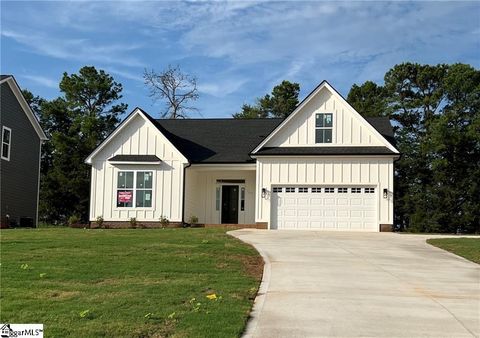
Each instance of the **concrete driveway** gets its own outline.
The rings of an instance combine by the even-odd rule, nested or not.
[[[263,282],[245,336],[262,337],[480,337],[480,266],[425,243],[425,239],[435,237],[431,236],[384,233],[344,233],[296,231],[238,230],[230,232],[233,236],[254,245],[267,260]]]

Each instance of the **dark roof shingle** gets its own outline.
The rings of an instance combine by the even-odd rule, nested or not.
[[[396,154],[387,147],[379,146],[322,146],[320,147],[264,147],[258,151],[255,155],[260,155],[264,156],[267,155],[271,156],[282,155],[284,156],[289,155],[316,156],[327,155],[385,155]]]
[[[246,163],[255,161],[249,155],[252,150],[283,120],[281,119],[184,119],[180,120],[166,119],[155,120],[156,124],[165,135],[183,155],[193,163]]]
[[[116,155],[111,158],[107,160],[109,161],[128,162],[159,162],[162,160],[155,155]]]
[[[178,119],[162,119],[156,120],[144,113],[185,157],[192,163],[250,163],[256,161],[249,156],[254,148],[281,123],[283,119]],[[342,154],[371,154],[375,153],[382,154],[394,154],[387,147],[294,147],[307,155],[307,150],[320,153],[315,155],[325,155],[326,148],[334,148]],[[367,118],[367,121],[389,141],[393,142],[393,131],[388,118],[380,117],[378,118]],[[264,148],[258,153],[265,154],[278,151],[283,153],[294,150],[271,150],[274,148]],[[319,148],[323,149],[321,154],[319,150],[312,150]],[[306,148],[304,151],[299,148]]]

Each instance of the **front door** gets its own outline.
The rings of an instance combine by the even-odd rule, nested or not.
[[[221,223],[224,224],[238,224],[238,213],[239,191],[239,186],[235,185],[222,185],[222,200]]]

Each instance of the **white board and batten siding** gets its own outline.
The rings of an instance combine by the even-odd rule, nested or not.
[[[314,96],[303,106],[301,111],[294,115],[283,128],[278,131],[265,145],[265,147],[287,147],[300,146],[304,147],[341,146],[381,146],[385,145],[383,140],[374,132],[372,127],[362,119],[359,116],[351,107],[344,103],[342,98],[334,94],[325,87]],[[325,143],[321,144],[315,143],[315,133],[316,113],[333,113],[332,143]]]
[[[257,159],[257,175],[256,214],[256,222],[269,222],[269,226],[276,226],[276,202],[273,187],[293,187],[297,188],[302,187],[308,188],[310,193],[312,187],[322,189],[321,194],[316,194],[314,198],[335,198],[334,205],[327,206],[325,201],[320,203],[330,209],[342,209],[342,199],[338,199],[337,190],[340,186],[348,188],[348,192],[345,196],[352,198],[361,198],[366,207],[365,212],[362,216],[369,219],[359,227],[348,226],[348,230],[357,230],[378,231],[380,224],[392,224],[393,220],[393,160],[389,158],[354,158],[350,157],[340,158],[285,158],[263,157]],[[374,197],[376,201],[371,201],[372,195],[364,195],[365,188],[375,188]],[[351,188],[362,188],[362,194],[351,196]],[[335,189],[335,194],[329,196],[323,191],[326,187]],[[305,228],[320,228],[336,230],[325,224],[321,226],[309,226]],[[267,196],[262,199],[261,188],[267,188]],[[388,190],[388,197],[383,199],[383,188]],[[371,211],[375,212],[374,220],[376,224],[372,224]],[[309,194],[304,196],[311,198],[313,196]],[[350,198],[349,203],[353,203]],[[329,216],[325,214],[321,216]]]
[[[113,136],[91,159],[92,168],[90,212],[90,221],[94,221],[98,216],[102,216],[105,221],[127,221],[134,216],[139,221],[158,221],[161,216],[166,216],[171,222],[178,222],[182,220],[183,169],[187,161],[154,125],[140,114],[136,114],[123,126],[122,130]],[[117,181],[118,171],[153,171],[152,208],[121,208],[116,206],[117,194]],[[162,160],[160,164],[111,164],[107,160],[116,155],[155,155]]]

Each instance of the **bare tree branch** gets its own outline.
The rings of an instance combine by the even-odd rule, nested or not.
[[[149,95],[154,102],[160,100],[166,101],[166,109],[160,116],[173,119],[182,118],[188,118],[188,111],[198,111],[198,109],[187,104],[192,101],[196,101],[199,96],[197,88],[197,81],[195,77],[182,73],[178,65],[173,68],[170,64],[164,71],[157,73],[152,69],[151,71],[145,70],[143,75],[145,84],[149,89]]]

